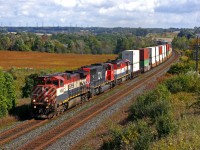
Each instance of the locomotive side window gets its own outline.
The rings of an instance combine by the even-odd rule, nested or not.
[[[98,72],[98,78],[99,80],[102,79],[102,72]]]
[[[51,80],[49,78],[46,82],[46,84],[52,84]]]
[[[106,69],[107,70],[111,70],[111,66],[109,64]]]
[[[57,80],[53,80],[53,83],[55,86],[59,86],[59,81]]]
[[[64,81],[62,80],[60,80],[60,86],[63,87],[64,85]]]

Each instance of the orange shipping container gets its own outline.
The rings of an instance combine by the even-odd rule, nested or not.
[[[163,54],[162,53],[162,46],[159,46],[159,55]]]
[[[140,50],[140,61],[141,61],[149,59],[149,48],[142,48],[138,49]]]
[[[166,44],[166,50],[169,51],[170,49],[170,45],[168,44]]]

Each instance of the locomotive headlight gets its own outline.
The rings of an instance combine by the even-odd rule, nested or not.
[[[44,101],[48,103],[49,101],[47,96],[44,100]]]
[[[32,102],[36,102],[36,100],[34,98]]]

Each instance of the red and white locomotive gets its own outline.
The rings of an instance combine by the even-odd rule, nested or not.
[[[148,71],[151,67],[155,67],[157,63],[153,62],[156,60],[156,48],[159,52],[161,48],[165,49],[166,54],[163,54],[162,60],[160,60],[158,64],[164,61],[171,56],[171,47],[167,44],[161,46],[153,47],[137,50],[127,50],[122,52],[122,59],[118,59],[110,61],[103,63],[93,64],[88,66],[84,66],[77,70],[73,71],[68,71],[61,73],[54,74],[38,77],[38,85],[33,88],[31,96],[31,105],[33,117],[52,118],[55,114],[60,113],[76,105],[88,100],[88,99],[105,91],[127,80],[135,77],[139,74]],[[160,55],[158,54],[158,60],[160,59]]]

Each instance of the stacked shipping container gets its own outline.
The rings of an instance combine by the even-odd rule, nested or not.
[[[166,44],[167,54],[167,58],[169,58],[171,56],[172,52],[172,50],[170,44]]]
[[[163,57],[164,55],[164,60],[165,62],[167,58],[166,51],[166,45],[162,45],[162,46],[164,50]]]
[[[163,57],[162,52],[163,54],[162,46],[159,46],[159,59],[161,64],[163,61]]]
[[[161,63],[167,60],[172,54],[172,50],[170,44],[164,44],[166,45],[161,45],[152,47],[142,48],[138,50],[126,50],[122,52],[122,59],[126,59],[130,60],[131,72],[133,72],[132,76],[136,76],[139,72],[145,72],[151,69],[151,67],[155,67]]]
[[[140,66],[141,72],[145,72],[149,70],[150,70],[151,66],[150,67],[150,62],[149,55],[150,57],[150,52],[148,48],[143,48],[139,49],[140,51]]]
[[[132,77],[134,77],[138,75],[138,73],[139,75],[141,71],[140,70],[140,50],[125,50],[127,51],[123,51],[122,54],[122,59],[126,59],[130,60],[130,63],[131,69],[130,69],[132,73]]]
[[[151,67],[155,67],[156,65],[156,48],[154,47],[148,47],[148,48],[150,52],[150,63]]]
[[[155,47],[156,51],[155,49],[156,55],[155,54],[156,59],[156,65],[159,65],[160,64],[159,51],[159,46],[157,46]]]

